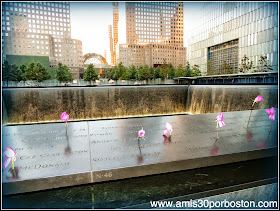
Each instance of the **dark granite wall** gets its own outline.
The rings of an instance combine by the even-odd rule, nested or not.
[[[269,108],[273,106],[278,108],[277,102],[278,96],[278,86],[234,85],[190,85],[161,85],[159,86],[149,86],[81,87],[36,88],[16,88],[18,89],[4,88],[2,91],[2,116],[4,124],[11,123],[54,121],[60,120],[61,113],[65,111],[70,115],[70,120],[132,116],[167,114],[189,112],[194,114],[203,113],[209,113],[246,110],[250,109],[252,102],[257,95],[263,95],[264,101],[255,105],[255,109]]]

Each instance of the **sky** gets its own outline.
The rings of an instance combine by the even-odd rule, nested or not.
[[[113,24],[113,9],[112,2],[103,2],[105,1],[99,2],[95,1],[91,2],[85,1],[87,2],[78,1],[80,2],[71,2],[70,5],[71,27],[71,37],[74,39],[78,39],[82,41],[83,45],[83,55],[90,53],[97,53],[104,56],[105,49],[107,52],[107,60],[110,65],[110,44],[108,30],[108,26]],[[197,21],[201,15],[200,11],[204,2],[184,2],[184,47],[187,47],[187,41],[190,34],[191,29],[196,26]],[[123,44],[126,43],[126,32],[125,9],[125,2],[119,2],[119,36],[119,44]]]

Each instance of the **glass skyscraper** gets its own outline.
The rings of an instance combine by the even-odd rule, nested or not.
[[[246,55],[253,63],[256,67],[261,56],[266,56],[270,65],[272,65],[273,71],[278,71],[278,3],[274,2],[206,2],[202,9],[202,18],[201,18],[197,28],[192,31],[192,35],[189,41],[188,52],[187,58],[191,65],[196,64],[200,66],[200,70],[205,74],[207,74],[207,61],[210,60],[213,66],[213,68],[218,69],[224,60],[225,61],[234,68],[234,72],[237,73],[243,56]]]

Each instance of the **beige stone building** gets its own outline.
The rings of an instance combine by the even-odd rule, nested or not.
[[[71,38],[70,7],[70,2],[4,2],[2,5],[2,55],[5,60],[6,55],[31,56],[45,56],[49,57],[50,66],[57,66],[59,62],[68,66],[74,78],[78,78],[83,71],[83,64],[82,41]]]
[[[126,4],[126,44],[119,44],[119,61],[123,63],[127,68],[133,64],[137,67],[142,66],[146,64],[153,67],[154,67],[163,63],[165,59],[167,63],[171,63],[176,69],[181,63],[184,67],[186,64],[186,49],[183,45],[183,34],[184,26],[183,19],[184,15],[183,8],[183,3],[173,2],[130,2]]]

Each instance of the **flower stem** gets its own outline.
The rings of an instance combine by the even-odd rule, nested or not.
[[[12,169],[14,169],[14,160],[12,158]]]
[[[11,170],[13,171],[13,176],[14,178],[18,176],[17,175],[15,169]]]
[[[248,127],[250,120],[252,112],[252,110],[251,110],[248,122],[247,127],[247,131],[248,129]]]
[[[217,140],[219,138],[218,135],[218,120],[217,123]]]
[[[271,121],[271,126],[269,131],[269,135],[271,131],[272,131],[273,121]]]

